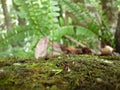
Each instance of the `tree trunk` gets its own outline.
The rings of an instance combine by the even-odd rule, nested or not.
[[[113,5],[115,1],[116,0],[101,0],[102,5],[102,9],[104,12],[104,14],[106,17],[110,26],[110,28],[111,32],[115,32],[117,24],[117,20],[118,14],[117,5],[116,7]]]
[[[6,0],[1,0],[3,12],[5,19],[5,23],[8,30],[11,30],[12,28],[12,26],[9,15],[6,3]]]
[[[117,24],[118,12],[117,7],[113,7],[115,6],[113,5],[115,1],[116,0],[101,0],[102,9],[104,13],[103,14],[106,18],[110,27],[110,29],[108,30],[104,22],[102,22],[102,26],[101,35],[105,35],[107,31],[108,33],[110,31],[113,35],[115,32]],[[111,37],[109,36],[107,36],[107,38],[101,40],[101,46],[104,47],[104,45],[109,44],[107,45],[111,45]]]
[[[117,52],[119,52],[120,54],[120,13],[119,11],[118,17],[118,21],[116,30],[115,37],[115,41],[116,47],[115,47]]]

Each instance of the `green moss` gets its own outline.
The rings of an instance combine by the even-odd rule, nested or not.
[[[85,89],[94,90],[104,90],[120,90],[120,65],[120,58],[118,57],[106,56],[108,57],[103,56],[99,56],[83,55],[67,55],[65,56],[61,56],[50,58],[47,60],[46,61],[43,57],[38,60],[33,59],[15,58],[1,59],[0,62],[0,90],[46,90],[81,90]]]

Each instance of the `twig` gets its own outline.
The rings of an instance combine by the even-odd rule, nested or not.
[[[69,39],[71,41],[76,44],[76,46],[83,48],[86,47],[86,46],[72,38],[71,36],[67,35],[65,35],[65,38]]]
[[[83,44],[77,41],[70,36],[69,35],[65,35],[65,38],[69,39],[71,41],[76,44],[76,46],[83,48],[88,47]],[[94,50],[90,48],[93,54],[95,54],[95,51]]]

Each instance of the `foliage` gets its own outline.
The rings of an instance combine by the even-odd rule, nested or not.
[[[60,9],[54,6],[58,4],[57,1],[51,0],[45,0],[38,3],[38,0],[25,0],[27,1],[22,0],[18,1],[19,0],[14,0],[14,2],[18,5],[20,10],[17,14],[19,16],[26,19],[27,21],[27,25],[25,27],[17,26],[16,27],[16,28],[10,31],[9,31],[1,36],[0,41],[1,51],[3,50],[7,52],[3,53],[5,52],[1,53],[0,52],[1,56],[6,53],[6,54],[10,55],[14,55],[16,52],[13,51],[17,49],[17,53],[20,52],[21,52],[21,54],[19,53],[19,56],[23,56],[22,52],[23,54],[26,50],[23,49],[25,48],[29,50],[30,51],[26,51],[30,53],[31,50],[34,51],[35,44],[36,44],[39,39],[45,35],[51,34],[50,33],[51,31],[58,27],[57,23],[58,23],[57,19],[55,18],[60,14],[56,12]],[[25,46],[23,45],[28,45],[26,44],[30,44],[29,46]],[[18,51],[20,48],[21,50],[22,51]],[[14,45],[14,44],[16,44],[15,48]]]
[[[24,26],[20,26],[16,24],[16,26],[11,31],[7,31],[5,34],[1,33],[0,42],[0,56],[4,56],[5,57],[9,56],[28,57],[33,57],[34,55],[34,49],[36,45],[36,44],[39,40],[41,38],[49,35],[51,41],[55,40],[58,41],[62,41],[64,44],[64,37],[62,36],[69,35],[70,35],[78,41],[83,43],[84,44],[88,45],[86,46],[91,46],[91,48],[97,47],[98,46],[96,42],[97,41],[103,39],[113,40],[113,35],[109,30],[109,26],[107,21],[103,15],[103,14],[102,10],[99,9],[100,7],[99,1],[95,0],[89,0],[89,3],[95,3],[95,6],[91,6],[98,12],[100,18],[102,22],[103,23],[102,25],[100,22],[99,24],[98,18],[94,15],[96,14],[92,12],[87,9],[85,4],[81,3],[71,3],[70,0],[18,0],[13,0],[14,3],[18,6],[19,10],[14,12],[14,15],[18,16],[22,18],[25,18],[26,22],[26,25]],[[73,22],[71,18],[69,18],[69,24],[67,27],[65,24],[65,18],[64,13],[66,10],[74,14],[77,21],[83,24],[84,26],[77,25],[73,25],[74,22]],[[104,23],[105,28],[104,29],[104,36],[102,33],[102,27]],[[73,27],[76,27],[76,31],[72,30],[75,28]],[[71,42],[67,42],[68,44],[72,44]],[[85,2],[86,4],[88,3],[86,2]],[[17,20],[17,18],[14,19]]]
[[[81,31],[80,29],[80,33],[81,33],[83,32],[85,36],[87,33],[93,32],[92,33],[93,36],[94,34],[98,37],[97,38],[101,40],[102,39],[107,39],[110,38],[110,39],[108,40],[113,40],[113,38],[113,34],[108,30],[110,29],[107,19],[106,19],[104,15],[103,17],[103,12],[99,10],[98,12],[97,8],[101,7],[98,5],[96,9],[96,6],[92,6],[91,4],[91,7],[97,11],[94,12],[89,11],[83,3],[77,3],[79,4],[72,3],[69,1],[63,0],[62,4],[63,2],[66,6],[65,9],[66,7],[68,11],[73,13],[77,19],[79,21],[86,25],[81,27],[81,26],[78,27],[87,29],[88,32],[87,31],[86,34],[84,31],[84,30]],[[97,12],[99,16],[99,18],[94,14]],[[101,35],[103,29],[101,28],[104,28],[104,36],[103,34]],[[100,17],[100,20],[103,22],[101,23],[97,20],[99,19]],[[84,21],[87,19],[88,19],[88,22]],[[110,37],[111,37],[112,37],[111,39]]]

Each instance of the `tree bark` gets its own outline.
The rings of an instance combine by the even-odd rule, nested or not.
[[[102,37],[104,34],[105,36],[107,32],[111,32],[113,35],[115,32],[117,24],[118,12],[117,7],[113,7],[115,6],[113,5],[115,1],[116,0],[101,0],[102,9],[104,13],[103,14],[107,20],[110,27],[109,31],[108,29],[102,19],[102,28],[101,33]],[[104,47],[106,45],[111,45],[111,37],[110,36],[106,36],[107,38],[101,40],[101,46]]]
[[[107,19],[110,26],[110,28],[111,32],[115,32],[117,24],[117,22],[118,12],[117,7],[116,7],[113,5],[115,1],[116,0],[101,0],[102,5],[102,9],[104,12],[103,16],[104,15],[105,15]]]
[[[116,30],[115,35],[115,41],[116,47],[115,45],[116,51],[120,53],[120,13],[119,11],[118,17],[118,21]]]
[[[6,2],[6,0],[1,0],[3,12],[5,19],[5,24],[8,30],[11,30],[12,28],[11,20],[10,19],[7,7]]]

